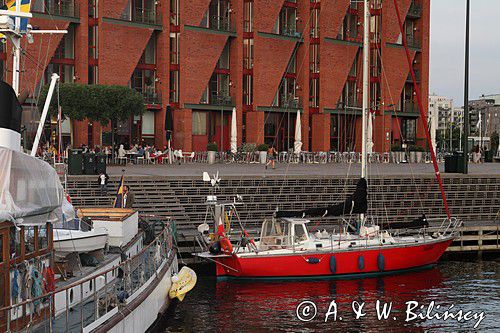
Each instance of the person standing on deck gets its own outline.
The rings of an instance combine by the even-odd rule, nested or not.
[[[124,186],[124,197],[123,201],[124,205],[124,208],[132,208],[134,203],[134,195],[130,190],[128,186]]]

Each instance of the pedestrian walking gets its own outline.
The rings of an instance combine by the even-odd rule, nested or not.
[[[268,159],[268,161],[266,164],[265,169],[266,167],[266,170],[271,163],[272,169],[275,169],[276,150],[272,144],[268,149],[267,155]]]

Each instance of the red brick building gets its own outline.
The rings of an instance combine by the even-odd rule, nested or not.
[[[37,36],[33,44],[25,44],[21,82],[24,87],[34,87],[50,77],[51,72],[58,72],[63,82],[128,85],[144,93],[148,109],[144,115],[120,124],[118,130],[121,142],[128,143],[145,140],[160,146],[165,145],[164,121],[166,105],[170,105],[174,111],[174,147],[189,151],[205,150],[207,143],[214,141],[228,150],[232,108],[237,109],[238,143],[274,143],[280,151],[292,147],[297,110],[301,113],[303,149],[316,151],[360,149],[363,9],[362,2],[345,0],[122,0],[108,1],[86,0],[32,0],[33,19],[30,24],[45,29],[68,29],[68,35]],[[418,121],[418,112],[393,1],[371,0],[371,31],[370,100],[375,117],[374,130],[374,151],[388,151],[391,145],[402,140],[423,144],[424,128]],[[404,27],[423,100],[428,101],[430,0],[396,0],[405,21]],[[71,125],[73,144],[77,146],[83,143],[102,144],[109,140],[109,128],[83,121],[73,121]],[[0,55],[2,69],[9,81],[11,61],[8,43]]]

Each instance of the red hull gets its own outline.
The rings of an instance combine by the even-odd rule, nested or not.
[[[328,276],[381,273],[391,271],[406,270],[429,265],[436,263],[453,240],[447,239],[430,243],[397,247],[384,247],[365,250],[355,250],[329,253],[323,252],[305,254],[275,255],[260,255],[240,257],[234,255],[228,258],[218,258],[216,266],[218,276],[249,277],[295,277]],[[311,263],[307,261],[318,261],[310,258],[320,259],[318,263]],[[383,260],[383,271],[380,267],[381,256]],[[331,260],[334,262],[332,270]]]

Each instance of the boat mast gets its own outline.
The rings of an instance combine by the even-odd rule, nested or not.
[[[363,50],[363,81],[362,104],[362,144],[361,177],[367,179],[368,176],[367,171],[367,124],[369,112],[369,58],[370,42],[369,35],[370,23],[369,0],[364,0],[364,17]],[[364,225],[365,221],[365,214],[360,214],[361,225]]]
[[[59,79],[59,74],[53,73],[51,77],[51,80],[44,106],[38,126],[33,145],[31,152],[31,156],[35,157],[38,149],[40,139],[45,123],[49,108],[56,84]]]
[[[362,164],[361,177],[366,179],[368,175],[367,174],[367,133],[369,109],[369,54],[370,42],[369,35],[370,23],[369,0],[364,0],[364,18],[363,49],[363,80],[362,103]]]
[[[33,31],[29,25],[26,31],[21,30],[21,18],[27,19],[32,17],[31,13],[21,12],[21,0],[16,0],[15,5],[15,11],[5,10],[0,10],[0,15],[10,17],[12,17],[15,25],[11,28],[4,28],[0,29],[0,32],[6,35],[11,41],[13,45],[12,78],[12,87],[17,97],[20,95],[20,71],[21,49],[21,40],[24,35],[39,34],[66,34],[68,30],[37,30]],[[43,128],[54,89],[59,76],[55,72],[52,76],[49,90],[38,128],[31,154],[31,155],[35,157],[37,148]],[[19,145],[20,146],[21,142],[19,137]]]

